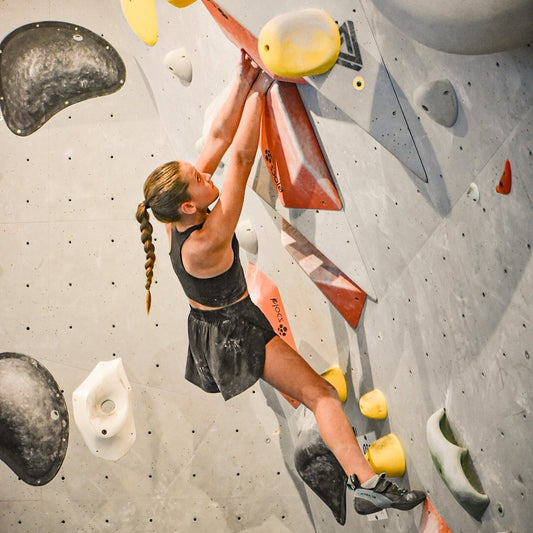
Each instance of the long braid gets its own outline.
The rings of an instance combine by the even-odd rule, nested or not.
[[[147,209],[146,202],[142,202],[138,207],[136,215],[136,219],[140,224],[141,238],[146,256],[145,268],[146,274],[146,280],[145,287],[147,292],[146,299],[146,308],[148,314],[151,308],[151,288],[153,277],[153,271],[156,259],[155,252],[155,247],[152,240],[153,227],[149,220],[149,216]]]
[[[178,222],[181,217],[179,206],[190,199],[187,182],[180,178],[180,161],[171,161],[156,168],[148,177],[145,182],[143,191],[145,200],[138,205],[136,219],[140,223],[141,237],[146,255],[145,269],[146,273],[146,282],[145,287],[147,291],[146,303],[147,313],[151,307],[151,294],[150,290],[153,278],[153,271],[156,257],[155,248],[152,242],[152,235],[153,229],[147,209],[152,209],[152,213],[157,220],[163,223],[171,223]]]

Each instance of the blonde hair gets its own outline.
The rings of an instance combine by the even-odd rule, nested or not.
[[[155,252],[155,247],[152,241],[153,226],[150,222],[150,217],[147,209],[151,209],[156,219],[164,223],[171,223],[179,221],[181,217],[179,208],[181,204],[190,200],[190,195],[187,189],[189,185],[180,177],[180,166],[179,161],[172,161],[159,166],[149,175],[144,184],[144,201],[139,204],[136,213],[136,218],[140,225],[141,238],[146,256],[145,268],[146,276],[145,288],[147,292],[146,299],[146,309],[149,314],[151,306],[151,288],[153,277],[153,271],[156,259]]]

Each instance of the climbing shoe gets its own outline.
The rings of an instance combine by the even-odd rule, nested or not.
[[[363,515],[372,514],[387,508],[392,508],[400,510],[409,510],[424,501],[426,497],[425,493],[421,491],[415,490],[410,491],[399,487],[394,483],[387,479],[384,474],[379,475],[364,483],[365,487],[360,484],[355,474],[351,474],[349,486],[355,490],[354,507],[357,513]]]

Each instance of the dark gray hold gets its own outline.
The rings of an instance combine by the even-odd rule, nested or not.
[[[458,105],[456,93],[454,88],[449,80],[445,79],[430,82],[417,88],[414,95],[416,104],[433,120],[439,124],[448,127],[453,126],[457,120],[458,112]]]
[[[4,38],[0,45],[0,107],[7,125],[13,133],[23,136],[33,133],[55,114],[66,107],[87,99],[112,93],[120,89],[125,82],[126,71],[122,59],[109,43],[94,33],[80,26],[62,22],[43,21],[19,27]]]
[[[313,416],[309,410],[305,409],[295,448],[294,459],[296,470],[302,479],[328,506],[339,524],[344,525],[346,520],[346,490],[348,478],[336,458],[323,441]]]
[[[35,359],[21,354],[13,353],[0,353],[0,459],[10,467],[20,479],[31,485],[39,486],[47,483],[55,477],[64,459],[67,450],[69,431],[69,421],[67,408],[63,395],[50,372]]]

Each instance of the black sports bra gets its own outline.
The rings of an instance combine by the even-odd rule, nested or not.
[[[234,259],[229,269],[221,274],[210,278],[198,278],[190,274],[185,270],[182,260],[181,252],[183,244],[193,231],[200,229],[204,223],[187,228],[184,232],[179,232],[174,225],[171,232],[171,243],[170,256],[173,267],[187,297],[203,305],[211,307],[222,307],[232,304],[242,296],[246,290],[246,282],[239,255],[239,245],[236,235],[233,235],[232,244]]]

